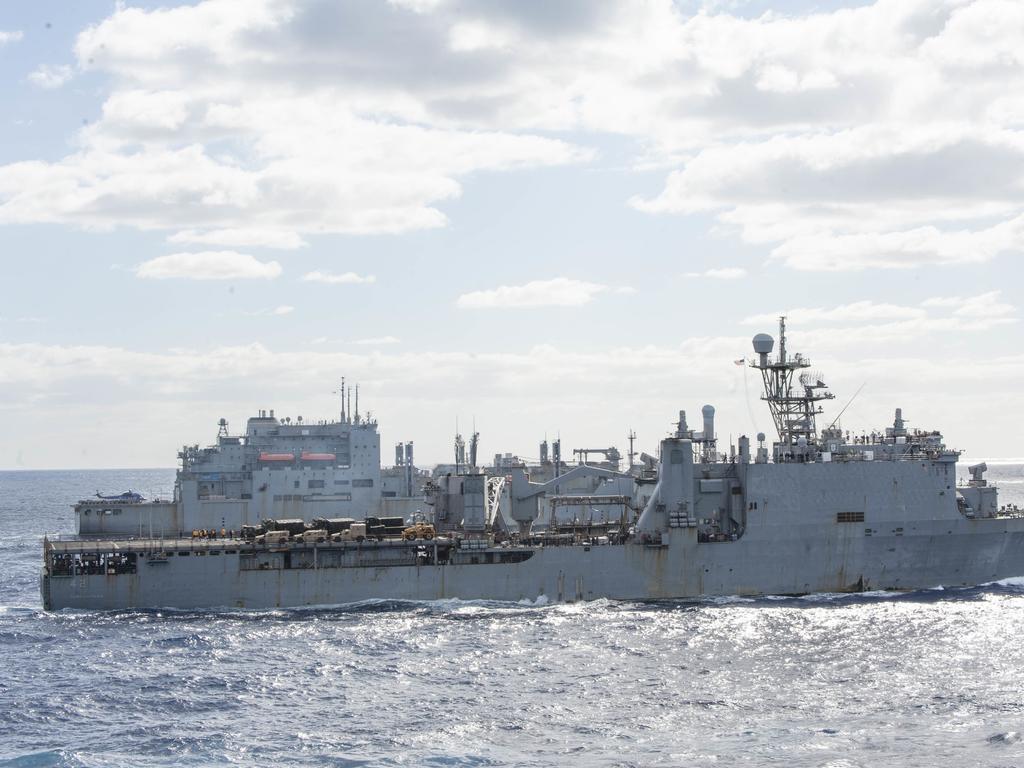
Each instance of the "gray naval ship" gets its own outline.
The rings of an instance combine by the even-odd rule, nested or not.
[[[978,584],[1024,574],[1024,516],[1015,508],[999,507],[996,487],[987,484],[984,464],[971,467],[969,484],[956,484],[958,452],[947,448],[939,431],[908,430],[900,409],[885,430],[855,437],[831,424],[819,431],[816,419],[832,396],[805,356],[787,352],[783,317],[777,342],[766,333],[755,336],[749,366],[759,371],[779,439],[768,447],[762,434],[719,450],[711,405],[703,408],[701,430],[691,429],[681,411],[675,433],[660,442],[660,453],[624,473],[584,463],[539,482],[522,463],[497,461],[485,471],[465,459],[427,482],[422,515],[385,517],[376,422],[342,413],[342,420],[312,424],[276,419],[271,411],[250,420],[244,436],[231,437],[224,423],[215,447],[183,449],[173,501],[146,501],[134,494],[77,503],[78,536],[45,538],[40,588],[45,609],[234,608],[252,609],[334,605],[374,599],[431,600],[450,598],[513,601],[694,598],[708,596],[899,590]],[[621,515],[538,519],[546,496],[584,508],[621,501]],[[581,477],[596,478],[592,495],[559,495]],[[411,460],[399,476],[412,496]],[[603,487],[616,487],[620,496],[600,495]]]

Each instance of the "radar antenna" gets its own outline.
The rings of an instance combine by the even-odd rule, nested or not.
[[[767,402],[777,429],[781,443],[794,446],[801,436],[810,442],[817,438],[815,415],[824,412],[819,402],[835,398],[833,394],[827,391],[827,386],[819,376],[805,371],[794,381],[794,374],[810,367],[810,361],[798,353],[789,357],[786,350],[785,317],[781,315],[779,325],[779,352],[775,361],[768,358],[774,346],[774,340],[767,334],[757,334],[753,340],[754,352],[758,355],[749,365],[761,371],[764,385],[763,400]]]

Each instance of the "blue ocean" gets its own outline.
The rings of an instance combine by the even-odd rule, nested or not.
[[[72,502],[100,491],[170,495],[174,470],[0,472],[0,766],[164,766],[175,765],[444,766],[1020,766],[1024,760],[1024,578],[968,589],[935,589],[919,592],[680,602],[531,605],[480,602],[376,603],[324,610],[213,612],[43,613],[37,583],[43,533],[73,531]],[[1024,464],[993,464],[988,477],[1002,486],[1002,502],[1024,505]]]

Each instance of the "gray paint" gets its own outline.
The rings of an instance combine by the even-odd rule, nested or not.
[[[818,434],[808,429],[818,403],[827,399],[818,381],[812,388],[788,380],[784,387],[766,385],[767,400],[782,398],[793,413],[808,414],[799,428],[783,429],[771,455],[760,444],[753,464],[746,437],[728,459],[716,451],[711,407],[704,408],[705,433],[688,431],[683,412],[675,435],[662,441],[656,484],[637,474],[633,499],[647,499],[634,530],[614,544],[594,537],[559,546],[530,545],[528,533],[538,513],[538,498],[561,481],[530,483],[523,467],[494,467],[498,475],[511,474],[511,518],[518,523],[523,545],[488,547],[493,540],[478,514],[485,477],[479,474],[445,476],[441,494],[435,494],[436,522],[456,540],[469,533],[444,565],[430,555],[435,544],[291,544],[269,547],[237,541],[91,539],[45,542],[41,588],[45,608],[245,607],[250,608],[337,604],[369,599],[462,599],[537,600],[688,598],[710,595],[786,594],[967,585],[1024,575],[1024,516],[998,507],[998,491],[983,479],[984,467],[974,467],[968,487],[955,487],[957,452],[946,449],[939,431],[908,431],[898,408],[891,428],[853,439],[831,425]],[[161,518],[161,530],[220,527],[271,516],[309,518],[313,508],[332,508],[330,492],[293,494],[270,506],[265,495],[296,483],[325,483],[342,467],[305,466],[281,470],[254,463],[254,451],[287,448],[357,453],[357,431],[380,456],[375,424],[322,424],[315,435],[298,433],[263,415],[250,423],[245,441],[223,437],[223,449],[185,450],[175,504],[123,504],[123,515],[104,515],[94,531],[109,537],[121,516],[125,534],[140,536],[145,519]],[[140,556],[134,574],[61,575],[53,564],[65,552],[126,552]],[[209,465],[219,463],[232,482],[253,488],[252,499],[228,499],[196,486],[210,481]],[[785,368],[786,375],[809,364],[799,354],[787,359],[780,332],[779,360],[769,361],[770,346],[764,337],[755,337],[756,367]],[[566,474],[590,474],[606,472],[587,467]]]
[[[1017,517],[967,517],[958,509],[953,481],[954,465],[947,461],[879,461],[850,463],[715,465],[693,468],[696,474],[736,471],[746,482],[722,495],[742,496],[744,513],[736,541],[700,541],[700,526],[670,527],[666,522],[656,531],[661,545],[634,540],[617,545],[493,548],[476,553],[533,552],[529,560],[511,564],[385,565],[409,547],[320,545],[316,567],[241,571],[239,555],[171,555],[165,565],[139,564],[136,574],[57,577],[43,576],[43,592],[47,608],[237,607],[250,608],[336,604],[375,598],[406,599],[477,598],[523,600],[690,598],[707,595],[793,594],[864,589],[910,589],[973,584],[1024,574],[1024,519]],[[153,551],[210,547],[222,550],[242,547],[239,543],[181,541],[148,544]],[[51,548],[147,546],[142,542],[51,542]],[[324,554],[361,552],[362,564],[350,558],[345,567],[331,567]],[[839,513],[864,513],[863,523],[837,522]],[[291,545],[295,557],[311,556],[311,546]]]

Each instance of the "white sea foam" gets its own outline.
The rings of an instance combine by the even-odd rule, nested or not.
[[[38,607],[36,528],[57,528],[68,517],[59,497],[102,487],[143,487],[136,475],[110,483],[85,472],[68,491],[68,476],[56,472],[51,485],[29,488],[35,497],[0,496],[0,528],[12,534],[0,540],[0,648],[6,671],[0,691],[0,738],[14,765],[343,764],[462,766],[580,764],[692,765],[729,764],[875,764],[924,765],[929,755],[955,755],[957,765],[1012,764],[1021,743],[1019,670],[1024,667],[1024,646],[1018,643],[1024,576],[1001,580],[988,589],[994,599],[974,599],[977,590],[937,589],[904,599],[891,592],[724,598],[687,602],[595,602],[552,605],[550,598],[512,602],[446,600],[419,602],[375,600],[324,607],[263,611],[156,611],[113,614],[43,612]],[[949,728],[951,723],[976,723],[983,704],[985,728]],[[60,743],[74,744],[77,752],[42,752]]]

